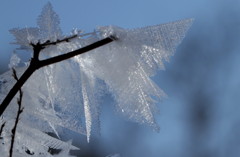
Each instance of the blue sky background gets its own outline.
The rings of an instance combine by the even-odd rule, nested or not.
[[[240,0],[172,0],[123,0],[119,1],[113,0],[101,0],[103,1],[84,0],[52,0],[51,2],[55,10],[59,15],[61,19],[61,26],[64,33],[68,33],[74,28],[79,28],[87,32],[91,31],[98,26],[107,25],[115,25],[126,28],[133,28],[159,24],[187,18],[195,18],[194,23],[182,43],[178,48],[176,54],[171,58],[170,63],[166,63],[166,71],[160,71],[158,75],[153,78],[162,89],[168,94],[168,98],[159,103],[160,113],[157,120],[161,128],[160,133],[157,133],[148,128],[134,123],[128,122],[116,116],[111,107],[112,99],[106,96],[105,100],[104,110],[102,114],[101,137],[96,138],[94,142],[87,144],[85,137],[79,137],[79,145],[81,145],[82,151],[90,152],[94,156],[102,156],[113,153],[118,153],[125,157],[135,157],[139,156],[158,157],[177,157],[181,156],[190,157],[235,157],[240,156],[240,118],[239,114],[240,110],[240,62]],[[17,27],[27,27],[36,26],[36,19],[40,13],[42,8],[48,1],[44,0],[39,1],[27,0],[10,0],[1,2],[0,9],[0,73],[7,70],[7,65],[9,61],[9,57],[16,46],[8,44],[14,40],[8,30]]]

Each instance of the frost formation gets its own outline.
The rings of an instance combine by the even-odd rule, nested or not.
[[[53,147],[56,149],[76,149],[71,143],[62,141],[61,134],[65,129],[69,129],[87,136],[88,142],[91,134],[99,134],[100,124],[99,118],[100,112],[100,99],[106,89],[111,92],[116,102],[116,108],[122,115],[128,119],[139,123],[149,125],[158,131],[158,126],[155,121],[154,116],[157,110],[156,104],[158,100],[164,97],[165,93],[153,82],[151,78],[157,71],[164,69],[164,61],[168,61],[183,38],[186,32],[192,23],[192,18],[175,22],[153,26],[134,29],[125,29],[114,26],[107,26],[98,28],[86,38],[79,37],[68,42],[46,48],[41,54],[42,59],[61,54],[78,49],[111,35],[117,36],[118,40],[84,54],[80,55],[68,60],[41,69],[34,73],[24,86],[23,103],[24,109],[17,132],[16,153],[23,153],[27,149],[43,156],[53,156],[49,154],[44,154],[48,148]],[[16,38],[15,44],[20,45],[20,49],[31,50],[29,43],[43,42],[48,40],[55,41],[64,37],[59,25],[59,19],[56,13],[52,10],[52,6],[49,2],[44,8],[37,21],[38,27],[21,29],[19,28],[9,30]],[[4,113],[2,119],[8,123],[4,130],[4,134],[9,136],[11,129],[10,129],[15,119],[17,107],[16,103],[17,95]],[[11,71],[0,76],[0,103],[16,81],[11,77]],[[16,68],[19,77],[27,67]],[[48,133],[53,133],[56,137],[49,136]],[[0,152],[4,152],[2,147],[0,147]],[[73,31],[78,34],[82,31]],[[41,147],[34,146],[41,144]],[[6,137],[1,140],[6,140]],[[12,63],[14,65],[16,61]]]

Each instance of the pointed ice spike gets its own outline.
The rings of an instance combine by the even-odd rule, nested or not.
[[[93,133],[98,134],[100,128],[99,125],[99,114],[98,101],[95,99],[98,99],[98,95],[101,93],[98,93],[98,88],[100,88],[96,86],[96,79],[94,75],[91,70],[87,68],[85,63],[87,62],[86,59],[85,59],[81,57],[77,57],[78,60],[81,67],[80,69],[81,71],[81,76],[82,92],[84,108],[85,117],[85,121],[87,137],[87,141],[90,142],[90,137]]]
[[[50,122],[48,123],[50,127],[51,127],[57,137],[60,139],[60,137],[54,125],[55,124],[53,124]]]
[[[88,96],[86,90],[85,83],[83,82],[82,90],[83,100],[84,108],[86,123],[85,121],[86,126],[87,140],[89,143],[90,141],[90,139],[92,127],[92,117],[90,109],[90,105]]]

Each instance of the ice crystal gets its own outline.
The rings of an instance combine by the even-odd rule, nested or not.
[[[62,34],[59,24],[60,24],[60,21],[58,16],[55,11],[54,12],[52,6],[50,2],[49,2],[43,7],[41,15],[38,17],[38,21],[37,23],[41,32],[41,37],[42,39],[51,40],[56,40],[60,38]]]
[[[8,31],[15,36],[15,42],[12,43],[20,45],[20,49],[32,50],[31,49],[30,43],[44,42],[47,40],[55,41],[60,38],[62,37],[62,32],[60,26],[60,21],[58,16],[54,11],[50,2],[44,6],[40,15],[37,21],[38,27],[23,28],[23,29],[18,28],[14,28]]]
[[[100,124],[99,118],[100,112],[100,100],[104,90],[108,89],[112,94],[116,102],[116,108],[122,115],[128,119],[139,123],[149,125],[158,131],[158,126],[154,118],[157,111],[156,103],[166,95],[151,79],[157,71],[164,69],[164,62],[169,60],[186,33],[192,22],[192,18],[175,22],[153,26],[133,29],[125,29],[114,26],[98,27],[94,33],[87,34],[89,38],[76,38],[71,41],[48,47],[41,52],[40,57],[43,59],[78,49],[109,36],[114,35],[118,40],[89,52],[57,64],[50,65],[35,72],[23,87],[24,94],[23,101],[24,111],[21,116],[21,123],[18,129],[18,141],[29,138],[24,144],[30,152],[31,151],[40,153],[53,145],[57,149],[70,149],[70,144],[61,140],[61,131],[65,129],[69,129],[79,133],[87,135],[88,142],[92,134],[99,134]],[[44,8],[38,19],[38,27],[21,29],[16,28],[9,31],[17,38],[15,43],[24,49],[30,49],[29,43],[43,42],[48,40],[55,41],[62,36],[61,30],[59,26],[59,19],[56,13],[52,10],[52,6],[49,2]],[[11,88],[15,81],[11,76],[11,71],[0,76],[0,102]],[[14,120],[17,110],[16,96],[3,115],[5,120],[10,122]],[[19,77],[26,68],[16,68]],[[44,147],[38,150],[35,147],[38,142]],[[13,55],[11,66],[14,66],[17,61]],[[5,133],[10,131],[10,124],[6,125]],[[76,29],[72,34],[82,33]],[[54,134],[57,139],[50,136],[46,133]],[[16,148],[22,151],[19,144]],[[28,128],[25,132],[23,128]]]
[[[154,113],[156,110],[156,106],[155,106],[157,98],[161,98],[165,96],[164,92],[152,81],[151,77],[155,74],[157,69],[164,69],[164,61],[168,61],[170,56],[172,56],[177,46],[183,38],[187,30],[192,22],[192,18],[171,23],[141,28],[137,29],[127,30],[117,27],[111,26],[98,28],[104,38],[110,35],[115,35],[119,40],[96,50],[92,54],[88,54],[92,61],[88,66],[91,71],[99,78],[105,81],[109,88],[109,89],[113,94],[117,103],[118,110],[129,119],[136,121],[143,124],[147,124],[154,127],[157,131],[158,127],[154,119]]]
[[[32,28],[24,28],[22,29],[18,28],[14,28],[10,30],[9,30],[11,34],[13,34],[15,38],[15,42],[12,43],[15,44],[20,45],[20,48],[19,49],[31,50],[31,48],[30,43],[33,42],[33,43],[37,42],[37,40],[39,36],[40,32],[39,28],[35,28],[31,27]]]

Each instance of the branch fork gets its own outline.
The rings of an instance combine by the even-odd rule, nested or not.
[[[41,51],[42,50],[48,46],[53,45],[55,45],[64,42],[68,42],[72,39],[73,39],[79,36],[78,35],[74,35],[63,39],[52,42],[51,43],[48,39],[46,42],[42,43],[39,42],[35,44],[34,43],[30,43],[30,44],[33,48],[33,58],[31,59],[29,67],[26,70],[22,75],[17,81],[0,105],[0,115],[1,117],[3,113],[14,97],[18,91],[23,85],[27,80],[36,70],[49,65],[63,61],[73,57],[87,52],[97,48],[103,46],[116,40],[118,40],[117,37],[116,37],[112,35],[108,37],[93,43],[89,45],[79,49],[69,52],[68,53],[53,57],[43,60],[39,60],[39,55]]]

